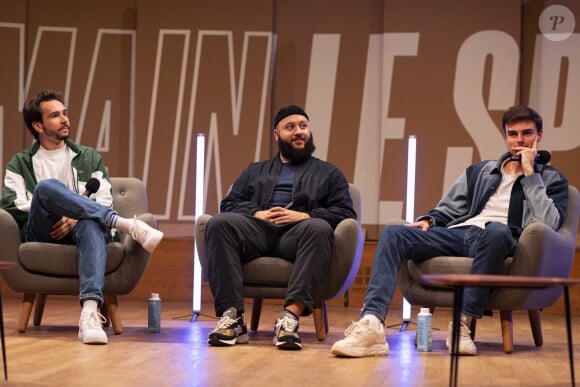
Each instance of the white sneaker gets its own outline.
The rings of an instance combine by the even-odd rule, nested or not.
[[[384,356],[388,354],[389,350],[389,346],[386,340],[383,325],[377,330],[370,327],[368,320],[362,320],[358,322],[354,322],[346,329],[345,334],[346,338],[336,342],[331,349],[331,353],[336,356],[351,357]]]
[[[83,343],[88,344],[107,344],[108,340],[107,336],[102,327],[102,323],[105,323],[106,321],[105,317],[99,313],[95,312],[90,313],[82,313],[79,322],[79,328],[78,337]]]
[[[477,355],[477,349],[470,335],[471,331],[464,322],[460,322],[460,325],[458,353],[460,355]],[[448,336],[445,342],[446,347],[449,349],[449,353],[453,352],[451,346],[452,338],[453,322],[449,322]]]
[[[143,221],[139,220],[135,217],[133,220],[133,224],[130,233],[131,237],[136,241],[146,250],[151,253],[152,253],[162,240],[164,234],[160,231],[153,228]]]

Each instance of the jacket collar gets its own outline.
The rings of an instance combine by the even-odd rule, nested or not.
[[[511,152],[504,152],[496,162],[494,167],[491,172],[493,174],[500,173],[501,175],[501,169],[503,164],[505,160],[511,156]]]
[[[73,152],[77,153],[77,154],[81,152],[80,146],[68,138],[66,139],[65,140],[65,145],[69,147]],[[40,143],[37,139],[32,145],[30,149],[30,153],[31,155],[35,155],[36,154],[40,147]]]

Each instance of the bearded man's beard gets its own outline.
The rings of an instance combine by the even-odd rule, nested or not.
[[[298,163],[310,158],[315,150],[315,146],[313,142],[313,138],[311,133],[309,140],[305,142],[305,146],[301,149],[295,149],[291,142],[287,142],[283,140],[279,137],[277,141],[280,153],[283,157],[287,159],[292,163]]]
[[[68,134],[65,135],[57,134],[57,139],[60,140],[65,140],[70,138],[70,129],[68,133]]]
[[[50,138],[54,139],[58,141],[63,141],[69,138],[70,138],[71,130],[69,126],[67,126],[68,132],[67,130],[67,134],[62,134],[62,128],[56,131],[52,132],[47,132],[43,126],[43,131],[46,136]]]

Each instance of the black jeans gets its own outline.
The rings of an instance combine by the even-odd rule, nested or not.
[[[304,316],[312,312],[315,296],[322,279],[330,267],[334,235],[332,227],[325,220],[314,218],[282,225],[278,225],[247,215],[235,213],[220,213],[211,218],[206,227],[206,246],[208,279],[215,301],[216,316],[221,316],[228,307],[235,307],[239,313],[244,312],[242,268],[244,264],[260,256],[274,256],[283,258],[294,263],[294,267],[288,286],[285,305],[297,300],[305,305]]]

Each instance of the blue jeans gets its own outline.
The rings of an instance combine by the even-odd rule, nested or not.
[[[54,178],[39,181],[34,191],[30,209],[27,227],[27,240],[30,241],[65,244],[73,244],[77,246],[80,287],[80,300],[81,304],[87,299],[95,299],[102,305],[106,260],[107,262],[106,245],[113,240],[110,229],[111,217],[117,213],[113,210],[103,206],[70,190],[62,183]],[[52,225],[64,216],[79,220],[75,228],[64,238],[57,241],[50,236]]]
[[[418,262],[437,256],[450,256],[473,257],[474,260],[470,270],[470,274],[498,274],[501,270],[505,259],[515,252],[516,243],[508,227],[504,224],[496,222],[489,222],[484,229],[474,226],[470,226],[454,228],[434,227],[425,232],[418,228],[409,227],[402,225],[387,226],[382,230],[378,243],[372,267],[371,275],[361,315],[372,314],[384,321],[394,294],[401,265],[408,259]],[[463,313],[471,317],[480,318],[483,314],[488,300],[490,288],[473,288],[469,287],[464,290],[463,305]]]

